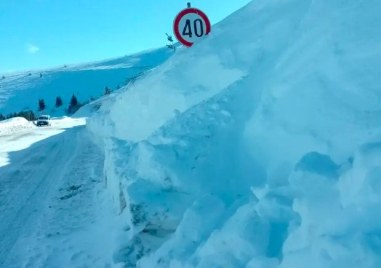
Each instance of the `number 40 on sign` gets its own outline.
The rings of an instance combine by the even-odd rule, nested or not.
[[[174,24],[174,33],[179,42],[188,47],[190,47],[199,40],[210,33],[211,29],[211,24],[208,18],[205,13],[198,9],[189,7],[178,14],[175,19]]]

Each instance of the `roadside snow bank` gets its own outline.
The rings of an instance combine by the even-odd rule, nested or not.
[[[71,128],[78,126],[82,126],[87,124],[86,123],[87,117],[81,116],[83,117],[72,117],[62,116],[64,117],[59,117],[51,118],[50,122],[52,128],[62,129]]]
[[[33,123],[28,121],[24,118],[18,117],[14,118],[13,118],[2,121],[0,121],[0,136],[5,135],[9,135],[22,131],[26,130],[31,129],[34,127]]]
[[[104,138],[106,182],[126,223],[119,250],[114,261],[137,267],[262,267],[270,268],[329,267],[381,267],[381,214],[377,208],[381,206],[381,115],[381,51],[380,18],[381,1],[351,1],[259,0],[253,2],[215,27],[211,36],[189,50],[182,50],[146,78],[139,81],[101,107],[97,117],[91,119],[89,125],[93,132]]]
[[[23,150],[34,144],[63,132],[67,129],[86,125],[86,118],[77,118],[63,117],[61,118],[53,118],[50,120],[51,126],[45,127],[37,127],[31,122],[26,121],[24,118],[15,118],[0,122],[0,167],[10,164],[9,153]]]

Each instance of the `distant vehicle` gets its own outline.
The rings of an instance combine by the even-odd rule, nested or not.
[[[50,116],[48,115],[42,115],[38,117],[36,125],[39,126],[50,126]]]

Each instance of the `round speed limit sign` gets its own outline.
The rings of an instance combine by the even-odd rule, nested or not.
[[[175,19],[174,24],[174,31],[175,35],[179,42],[188,47],[190,47],[196,42],[201,39],[205,36],[209,34],[211,30],[211,24],[208,18],[205,13],[198,9],[194,8],[187,8],[179,13]]]

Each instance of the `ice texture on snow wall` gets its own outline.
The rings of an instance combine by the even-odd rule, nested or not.
[[[107,184],[125,220],[120,249],[114,260],[141,267],[325,267],[380,267],[381,263],[381,124],[381,16],[381,1],[259,0],[253,2],[214,27],[210,36],[189,50],[179,50],[175,56],[143,79],[139,80],[101,109],[99,115],[91,120],[90,128],[103,135],[106,148],[106,170]]]

